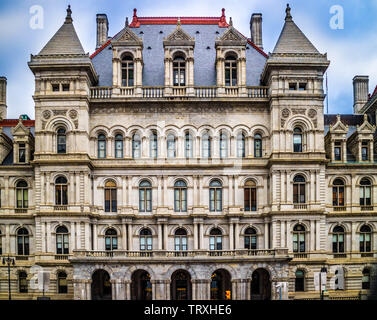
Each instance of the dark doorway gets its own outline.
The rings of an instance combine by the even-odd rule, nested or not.
[[[210,289],[211,295],[211,300],[231,300],[231,276],[227,270],[223,269],[218,269],[212,274],[211,279]]]
[[[255,270],[252,275],[251,288],[251,300],[270,300],[271,298],[271,286],[270,277],[268,271],[260,268],[260,269]]]
[[[112,289],[110,281],[110,277],[108,273],[104,270],[98,270],[93,273],[92,278],[91,290],[92,300],[111,300],[112,298]]]
[[[171,281],[171,299],[174,300],[192,300],[192,294],[191,277],[189,273],[187,271],[183,270],[177,270],[172,274]]]
[[[138,270],[133,273],[131,278],[132,282],[131,283],[131,300],[152,300],[152,290],[151,277],[149,273],[144,270]]]

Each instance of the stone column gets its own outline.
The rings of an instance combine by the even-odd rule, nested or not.
[[[98,226],[96,221],[93,225],[93,250],[98,250],[98,227],[97,229]]]
[[[158,223],[158,250],[162,250],[162,224],[160,223]]]
[[[166,223],[164,224],[163,225],[164,236],[163,241],[163,249],[166,250],[168,249],[168,238],[167,223]]]
[[[235,206],[238,206],[239,204],[239,197],[238,192],[239,194],[238,185],[238,177],[236,174],[234,177],[234,202]]]
[[[268,236],[269,238],[268,229],[268,223],[266,220],[264,223],[264,247],[265,249],[269,249],[268,246],[269,241]]]
[[[132,230],[132,222],[130,221],[127,225],[128,244],[128,250],[130,251],[134,250],[133,246],[133,242],[132,239],[133,241]]]
[[[236,300],[238,299],[237,290],[238,289],[237,280],[233,279],[235,280],[231,280],[232,287],[231,296],[231,300]]]
[[[198,249],[200,250],[201,249],[205,249],[204,246],[204,242],[203,244],[204,238],[204,233],[203,226],[203,222],[200,222],[199,225],[199,227],[200,241]]]
[[[131,285],[132,281],[130,280],[124,280],[125,286],[125,300],[131,300]]]
[[[235,234],[234,249],[238,249],[240,248],[239,243],[239,237],[240,239],[239,232],[239,223],[238,220],[235,224]]]
[[[47,222],[47,252],[51,253],[52,252],[53,252],[52,246],[51,231],[51,223],[49,222]]]
[[[230,175],[228,177],[228,190],[229,188],[228,195],[228,205],[230,206],[234,206],[233,189],[233,177],[234,176]]]
[[[316,251],[321,250],[320,245],[320,222],[318,219],[316,222]]]
[[[198,248],[198,223],[196,222],[194,222],[194,232],[193,236],[194,240],[194,250],[197,250]]]
[[[230,250],[234,250],[235,246],[234,245],[234,235],[233,230],[234,232],[234,226],[233,222],[230,222],[229,225],[229,248]]]
[[[127,250],[127,235],[126,224],[124,220],[122,222],[122,250]]]

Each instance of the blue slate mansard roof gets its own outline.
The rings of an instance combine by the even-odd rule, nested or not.
[[[228,25],[225,20],[224,10],[223,15],[217,18],[209,17],[181,17],[180,19],[183,30],[195,39],[194,58],[194,82],[195,86],[216,86],[216,78],[215,62],[216,58],[215,40],[220,37],[227,29]],[[173,32],[176,28],[178,17],[137,17],[134,13],[134,18],[132,22],[129,26],[136,35],[143,40],[143,86],[164,86],[164,60],[163,39]],[[246,83],[249,86],[256,86],[260,85],[260,76],[268,56],[248,39],[246,54],[246,72],[247,76]],[[92,62],[99,77],[99,86],[112,86],[112,61],[111,38],[104,45],[91,55]]]

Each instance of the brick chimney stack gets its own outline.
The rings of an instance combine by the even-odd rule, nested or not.
[[[359,76],[361,75],[353,77],[353,81],[354,103],[354,113],[358,115],[360,111],[364,105],[368,102],[369,84],[369,77],[367,76]]]
[[[97,40],[96,49],[100,48],[102,45],[108,41],[108,32],[109,26],[108,19],[106,14],[97,14]]]
[[[7,96],[6,98],[7,92],[7,78],[5,77],[0,77],[0,118],[2,119],[6,119],[7,117]]]
[[[250,23],[251,37],[251,41],[258,47],[262,50],[263,50],[262,30],[262,14],[260,13],[253,13],[251,17]]]

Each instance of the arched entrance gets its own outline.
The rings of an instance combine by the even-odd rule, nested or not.
[[[192,300],[192,292],[191,277],[189,273],[185,270],[177,270],[172,274],[171,279],[171,299],[174,300]]]
[[[229,272],[227,270],[223,269],[218,269],[211,275],[210,294],[211,300],[230,300],[231,298],[231,276]]]
[[[131,278],[132,282],[131,283],[131,300],[152,300],[152,290],[151,277],[149,273],[144,270],[138,270],[133,273]]]
[[[265,269],[259,268],[254,271],[252,275],[251,288],[251,300],[270,300],[271,298],[271,284],[269,272]]]
[[[111,300],[112,298],[112,289],[110,281],[110,276],[107,271],[101,269],[95,271],[92,276],[91,292],[91,296],[92,300]]]

